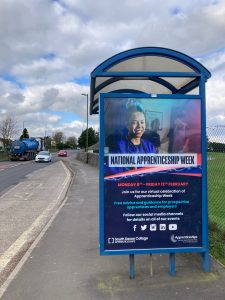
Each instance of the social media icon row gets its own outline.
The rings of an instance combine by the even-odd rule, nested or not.
[[[169,231],[173,231],[177,230],[177,224],[168,224],[168,226],[167,228],[167,224],[158,224],[158,227],[157,224],[150,224],[149,228],[151,232],[152,231],[158,231],[156,230],[164,231],[168,229]],[[142,231],[143,231],[147,230],[148,226],[147,224],[143,224],[145,225],[140,225],[141,232]],[[135,232],[138,228],[139,229],[137,225],[135,225],[137,224],[133,225],[133,229]]]

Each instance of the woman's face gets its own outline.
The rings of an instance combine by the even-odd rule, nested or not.
[[[136,112],[132,113],[130,118],[129,121],[129,134],[136,138],[141,138],[144,132],[146,127],[145,118],[144,114],[141,112]]]

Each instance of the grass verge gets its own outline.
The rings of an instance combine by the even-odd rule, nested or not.
[[[225,192],[225,176],[224,172],[225,168],[225,153],[212,152],[208,152],[208,198],[209,220],[209,234],[210,252],[213,256],[224,264],[225,264]]]
[[[5,153],[0,153],[0,162],[3,161],[9,161],[9,158],[7,154]]]

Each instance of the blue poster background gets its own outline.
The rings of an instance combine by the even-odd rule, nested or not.
[[[136,175],[111,179],[105,179],[105,195],[107,200],[105,203],[105,225],[104,229],[105,233],[105,250],[143,249],[189,247],[202,247],[202,218],[201,214],[202,210],[201,203],[201,177],[178,175],[180,174],[159,173],[155,174]],[[136,199],[133,195],[148,195],[148,190],[156,191],[150,195],[161,195],[162,197]],[[127,184],[138,184],[135,186],[123,186]],[[146,187],[146,183],[150,183],[151,187]],[[163,193],[164,189],[167,193]],[[146,241],[145,237],[149,238]]]

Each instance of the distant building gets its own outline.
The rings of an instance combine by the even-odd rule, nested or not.
[[[91,150],[95,153],[99,153],[99,142],[95,144],[89,147],[88,146],[88,151]]]
[[[2,139],[0,137],[0,150],[3,149],[4,149],[4,145]]]

